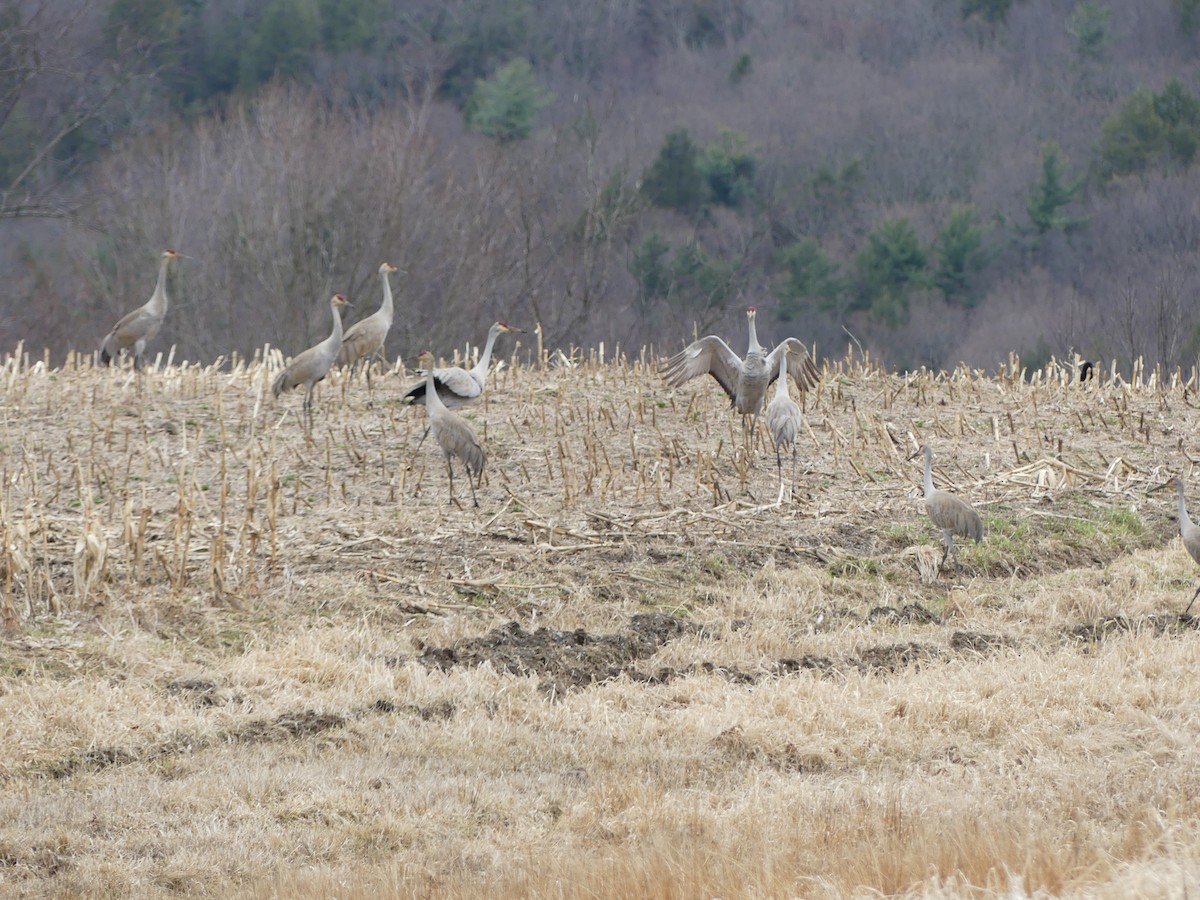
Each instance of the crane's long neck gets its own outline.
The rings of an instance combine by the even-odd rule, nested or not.
[[[780,354],[780,364],[776,388],[777,395],[782,396],[786,396],[788,392],[787,380],[788,376],[787,363],[787,349],[786,346]]]
[[[1186,530],[1193,525],[1188,514],[1186,507],[1184,488],[1182,481],[1177,482],[1178,502],[1178,515],[1181,532]]]
[[[170,260],[167,256],[161,260],[155,289],[147,305],[152,312],[161,314],[166,312],[168,304],[167,289],[167,273]]]
[[[923,487],[925,496],[927,497],[933,494],[934,490],[932,478],[932,453],[930,448],[926,447],[924,454],[924,470]]]
[[[748,315],[748,324],[749,340],[748,355],[762,352],[764,348],[759,344],[756,333],[755,315]]]
[[[387,271],[381,274],[384,296],[380,311],[389,322],[393,320],[394,313],[393,296]]]
[[[340,350],[343,338],[343,329],[340,310],[337,304],[331,303],[330,305],[333,318],[333,322],[332,331],[329,337],[322,343],[326,347],[327,351],[335,355]]]
[[[427,361],[426,368],[426,380],[425,403],[427,412],[433,409],[446,409],[445,405],[438,393],[434,375],[434,361],[431,356]]]
[[[481,384],[486,377],[490,364],[490,360],[494,346],[500,331],[497,327],[493,326],[489,331],[488,337],[483,351],[478,362],[472,370],[473,374],[477,377]]]

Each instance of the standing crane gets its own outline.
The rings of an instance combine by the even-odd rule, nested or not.
[[[454,366],[432,370],[432,382],[443,404],[450,409],[455,409],[476,401],[483,393],[490,364],[491,355],[497,338],[501,333],[513,332],[524,333],[524,329],[511,326],[503,321],[497,321],[490,328],[484,349],[475,366],[469,370]],[[417,404],[425,404],[429,381],[428,377],[412,387],[402,395],[401,401]]]
[[[1177,476],[1172,476],[1167,482],[1154,490],[1170,487],[1176,488],[1178,499],[1178,519],[1181,538],[1185,548],[1193,560],[1200,564],[1200,528],[1191,521],[1187,511],[1184,490],[1184,482]],[[1198,587],[1182,616],[1187,617],[1192,606],[1200,594]]]
[[[932,478],[932,448],[927,444],[920,448],[924,455],[924,498],[927,515],[936,527],[942,531],[945,549],[939,568],[944,564],[948,556],[953,554],[956,570],[956,577],[961,577],[957,551],[952,544],[954,536],[973,539],[977,544],[984,536],[983,523],[978,513],[965,501],[947,492],[934,489]],[[910,458],[916,457],[915,452]]]
[[[775,445],[779,478],[780,496],[782,498],[782,466],[780,448],[785,444],[790,446],[792,453],[792,478],[794,486],[797,450],[796,439],[801,423],[801,411],[798,404],[791,399],[788,386],[787,363],[789,348],[785,341],[779,356],[779,371],[777,376],[775,392],[766,409],[766,418],[769,432]]]
[[[103,340],[100,352],[100,362],[109,366],[120,354],[132,354],[135,368],[140,368],[146,344],[157,334],[163,323],[168,306],[168,298],[166,289],[168,266],[174,260],[184,256],[168,247],[161,255],[157,283],[150,301],[120,318]]]
[[[710,374],[730,398],[730,405],[745,417],[752,416],[749,434],[752,440],[769,385],[786,369],[779,362],[786,348],[791,358],[786,370],[802,393],[818,383],[818,373],[805,346],[796,338],[787,338],[769,352],[758,343],[755,324],[756,310],[752,305],[746,309],[749,335],[748,351],[744,359],[738,357],[719,336],[709,335],[699,339],[669,359],[660,371],[669,386],[676,387],[697,376]]]
[[[393,295],[388,277],[390,273],[398,271],[396,267],[385,261],[379,268],[383,289],[383,302],[376,312],[354,324],[345,331],[336,364],[355,366],[361,359],[365,361],[368,390],[371,386],[370,371],[372,360],[377,359],[384,363],[383,347],[393,322],[394,314]]]
[[[332,333],[324,340],[294,357],[276,378],[271,388],[273,394],[277,399],[282,392],[304,385],[306,389],[303,408],[307,422],[311,427],[312,417],[312,398],[315,385],[325,377],[337,358],[343,339],[343,333],[340,310],[350,304],[343,294],[335,294],[329,301],[333,319]]]
[[[426,369],[426,383],[425,404],[429,422],[429,428],[443,453],[448,468],[450,491],[450,502],[454,503],[452,458],[457,457],[467,470],[474,506],[479,507],[474,480],[481,477],[486,461],[486,456],[473,431],[466,420],[448,408],[441,398],[435,379],[433,354],[427,350],[421,352],[417,361]]]

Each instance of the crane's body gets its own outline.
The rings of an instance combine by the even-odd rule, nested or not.
[[[161,254],[157,283],[150,301],[120,318],[103,340],[100,353],[100,362],[109,366],[122,354],[133,355],[135,368],[140,368],[143,362],[143,355],[147,343],[157,335],[163,323],[168,307],[167,281],[169,264],[182,255],[169,248]]]
[[[324,340],[294,357],[272,383],[271,391],[276,398],[283,392],[302,385],[306,388],[303,408],[307,421],[311,423],[313,392],[316,384],[325,378],[337,358],[342,343],[343,333],[340,310],[349,303],[343,295],[335,294],[329,302],[333,320],[332,333]]]
[[[1181,538],[1187,552],[1195,562],[1200,563],[1200,528],[1191,520],[1186,507],[1185,491],[1182,479],[1177,476],[1173,476],[1161,487],[1173,487],[1177,489],[1178,507],[1178,519]],[[1182,616],[1188,616],[1191,608],[1200,594],[1198,587]]]
[[[782,472],[781,449],[785,445],[790,447],[792,454],[792,476],[794,484],[797,449],[796,441],[801,422],[801,411],[798,404],[791,399],[788,386],[787,361],[789,349],[785,343],[779,357],[779,371],[777,376],[775,392],[766,409],[766,420],[776,451],[780,488],[782,492]]]
[[[484,348],[475,366],[468,370],[456,366],[433,369],[431,373],[433,386],[444,405],[451,410],[476,402],[483,394],[494,346],[499,335],[510,331],[523,333],[523,329],[510,326],[505,322],[499,321],[491,325]],[[401,398],[402,402],[410,402],[414,404],[425,404],[430,381],[428,377],[406,391]]]
[[[384,363],[383,348],[394,319],[394,301],[388,275],[398,269],[385,261],[379,269],[383,290],[383,300],[378,310],[345,330],[337,360],[337,364],[353,366],[365,359],[368,384],[370,388],[370,368],[372,360],[377,359]]]
[[[486,455],[469,424],[460,416],[448,408],[442,400],[436,387],[433,365],[434,359],[431,353],[424,351],[419,355],[419,361],[426,369],[426,382],[425,405],[429,421],[428,431],[432,433],[444,456],[449,474],[450,502],[454,503],[453,482],[453,460],[456,456],[467,470],[474,506],[479,507],[474,480],[480,478],[486,462]]]
[[[940,564],[944,564],[949,555],[953,554],[957,575],[960,571],[957,551],[953,545],[954,537],[970,538],[977,543],[981,541],[984,533],[982,520],[976,511],[966,502],[954,495],[934,488],[932,478],[932,451],[930,445],[923,445],[924,471],[923,484],[925,508],[928,516],[935,526],[942,531],[945,550]]]
[[[756,311],[754,307],[747,307],[749,342],[746,358],[739,358],[719,336],[709,335],[699,339],[669,359],[660,371],[669,386],[676,387],[697,376],[708,374],[715,379],[730,399],[730,405],[744,416],[753,416],[749,434],[753,435],[758,415],[762,410],[769,385],[784,371],[792,377],[801,393],[818,384],[818,373],[805,346],[796,338],[788,338],[769,352],[758,342],[755,323]],[[787,360],[786,365],[780,363],[781,356]]]

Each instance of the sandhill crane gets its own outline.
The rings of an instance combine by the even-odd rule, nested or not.
[[[455,409],[473,402],[481,396],[484,390],[492,353],[497,337],[502,333],[511,332],[524,333],[523,329],[511,326],[502,320],[491,325],[484,349],[476,365],[470,371],[457,366],[434,369],[432,373],[437,392],[446,408]],[[400,400],[417,404],[425,404],[429,379],[424,379],[403,394]]]
[[[333,319],[332,333],[324,340],[294,357],[276,378],[271,388],[273,394],[277,399],[281,393],[301,385],[306,387],[303,409],[308,423],[312,421],[312,398],[315,385],[325,377],[337,358],[342,343],[343,333],[340,311],[344,306],[351,305],[342,294],[335,294],[329,301]]]
[[[801,423],[801,412],[797,403],[791,399],[788,388],[787,361],[790,348],[785,343],[779,357],[779,371],[776,382],[775,392],[766,410],[767,425],[776,449],[780,489],[780,494],[782,498],[782,466],[780,449],[784,444],[789,445],[792,451],[792,477],[794,485],[797,449],[796,440]]]
[[[758,415],[762,408],[768,388],[782,370],[779,360],[786,346],[790,359],[786,369],[802,393],[818,383],[818,374],[805,346],[796,338],[788,338],[769,353],[758,343],[755,324],[756,309],[752,306],[746,309],[749,335],[748,351],[744,359],[738,357],[719,336],[709,335],[699,339],[668,360],[660,370],[669,386],[676,387],[699,375],[708,374],[715,379],[730,398],[731,406],[744,416],[753,416],[749,433],[752,443]]]
[[[183,255],[168,247],[161,255],[157,282],[150,301],[120,318],[103,340],[100,355],[101,364],[110,365],[122,353],[132,353],[135,368],[140,368],[146,344],[159,332],[168,308],[167,281],[168,265]]]
[[[457,457],[467,470],[474,506],[478,507],[474,478],[480,477],[486,462],[486,456],[473,431],[464,418],[449,409],[442,400],[436,385],[433,366],[435,361],[432,352],[422,351],[417,360],[426,370],[426,408],[429,421],[429,428],[442,451],[446,461],[449,476],[450,492],[450,502],[454,503],[452,458]]]
[[[978,514],[968,503],[949,493],[934,489],[932,478],[932,448],[927,444],[920,448],[924,455],[924,476],[923,483],[926,512],[933,524],[942,531],[945,548],[939,567],[945,563],[947,556],[953,554],[957,576],[961,576],[957,551],[953,545],[954,535],[972,539],[977,543],[981,541],[984,533],[982,521]]]
[[[373,314],[359,321],[345,331],[337,361],[338,365],[349,365],[353,368],[360,360],[365,360],[368,388],[370,389],[370,369],[372,360],[377,358],[384,363],[383,352],[384,344],[393,322],[394,314],[393,295],[388,277],[390,273],[398,271],[396,267],[385,261],[379,268],[383,289],[383,300],[379,309]]]
[[[1178,518],[1181,537],[1185,548],[1193,560],[1200,564],[1200,528],[1191,521],[1187,511],[1184,490],[1184,482],[1177,476],[1172,476],[1167,482],[1154,490],[1170,487],[1176,488],[1178,499]],[[1200,593],[1199,587],[1182,615],[1187,616]]]

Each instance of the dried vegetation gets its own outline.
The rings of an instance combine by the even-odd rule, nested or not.
[[[1189,678],[1200,659],[1195,621],[1178,616],[1198,576],[1175,535],[1171,497],[1144,492],[1174,471],[1190,474],[1198,421],[1195,385],[1156,372],[1081,384],[1055,364],[1025,381],[1015,359],[996,377],[970,371],[892,375],[858,359],[827,365],[819,388],[806,397],[800,476],[781,496],[765,430],[751,459],[742,457],[741,423],[707,382],[669,391],[653,372],[652,358],[534,352],[531,364],[517,347],[469,418],[489,451],[478,510],[449,505],[442,459],[428,443],[418,452],[424,414],[396,404],[404,372],[366,382],[335,371],[318,389],[315,429],[304,432],[297,398],[269,398],[277,354],[221,366],[160,365],[146,373],[98,370],[81,358],[56,369],[14,354],[0,367],[0,734],[0,891],[11,896],[844,896],[1179,895],[1200,885],[1200,713]],[[937,571],[940,541],[920,512],[918,464],[905,458],[923,441],[936,446],[935,483],[970,500],[986,520],[986,541],[961,548],[964,585]]]

